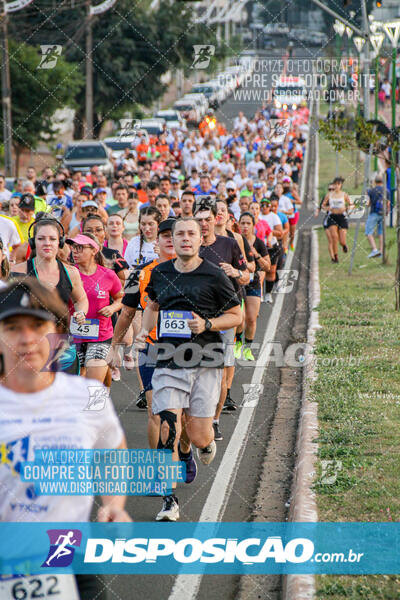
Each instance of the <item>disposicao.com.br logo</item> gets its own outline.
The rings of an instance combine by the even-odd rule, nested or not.
[[[264,541],[260,538],[251,538],[239,540],[231,538],[210,538],[204,541],[194,538],[184,538],[177,541],[169,538],[137,538],[112,540],[91,538],[87,541],[84,559],[84,563],[104,563],[110,561],[114,563],[132,563],[149,562],[154,563],[159,559],[165,557],[171,557],[176,563],[185,564],[197,562],[206,563],[232,563],[236,561],[245,564],[265,563],[269,558],[278,563],[300,563],[307,562],[314,554],[314,545],[311,540],[304,538],[295,538],[284,544],[280,536],[271,536]]]

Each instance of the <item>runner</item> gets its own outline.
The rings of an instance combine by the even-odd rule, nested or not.
[[[228,210],[227,202],[222,200],[217,200],[217,217],[215,227],[215,234],[233,238],[237,241],[243,256],[246,258],[250,281],[255,269],[255,262],[251,252],[251,249],[246,239],[240,234],[230,230],[231,224],[230,214]],[[242,336],[245,315],[244,304],[245,288],[241,285],[239,296],[243,312],[243,319],[242,323],[236,330],[236,337],[234,334],[232,342],[232,335],[227,332],[221,335],[228,337],[228,339],[225,357],[226,383],[227,387],[226,396],[222,411],[232,411],[237,409],[236,405],[230,394],[234,376],[235,368],[234,362],[235,356],[235,336],[237,339]],[[219,424],[215,422],[214,427],[215,439],[218,440],[222,439],[222,434],[219,428]]]
[[[109,217],[107,223],[106,228],[106,232],[107,238],[104,242],[104,247],[114,250],[118,251],[123,258],[128,244],[128,240],[123,236],[124,232],[124,221],[119,213],[115,213]]]
[[[111,316],[120,310],[123,293],[121,283],[117,276],[112,270],[105,267],[100,244],[93,234],[87,233],[66,240],[72,247],[72,254],[75,264],[78,268],[89,303],[89,308],[86,316],[89,321],[88,331],[82,332],[79,328],[74,326],[71,328],[77,348],[82,374],[89,378],[96,379],[103,383],[107,375],[108,367],[106,360],[112,339],[113,331]]]
[[[261,270],[267,273],[271,267],[271,262],[267,248],[263,242],[254,234],[254,227],[255,223],[253,213],[247,212],[240,216],[239,224],[243,235],[250,246],[251,252],[256,264],[256,271],[251,278],[250,282],[245,288],[246,293],[245,298],[246,313],[245,320],[245,339],[246,347],[243,352],[244,358],[248,360],[255,360],[251,350],[251,346],[255,336],[257,320],[259,314],[261,299],[262,288],[259,274]]]
[[[289,217],[290,236],[290,240],[289,242],[291,251],[294,251],[294,239],[296,230],[296,226],[298,222],[299,218],[299,207],[301,207],[302,202],[300,197],[296,189],[295,185],[289,177],[283,177],[282,183],[283,185],[283,193],[286,197],[290,199],[294,208],[294,212],[293,216]]]
[[[106,245],[106,228],[100,216],[98,215],[90,215],[84,219],[82,225],[82,232],[95,236],[101,247],[101,252],[104,258],[104,266],[112,269],[124,285],[128,273],[129,265],[118,251]],[[114,220],[119,218],[112,214],[109,218]]]
[[[215,228],[217,212],[216,201],[210,198],[205,198],[195,202],[194,216],[201,226],[202,240],[200,255],[221,268],[230,279],[241,302],[242,297],[241,286],[247,285],[250,280],[250,276],[245,259],[236,240],[230,237],[215,235]],[[223,439],[219,424],[219,418],[226,399],[227,391],[227,369],[225,368],[223,374],[220,397],[213,422],[215,437],[217,441]],[[225,355],[226,367],[234,366],[234,348],[235,332],[233,328],[225,331],[222,336],[225,347]]]
[[[123,339],[131,324],[137,310],[145,310],[148,298],[145,290],[149,282],[152,270],[159,264],[176,257],[172,239],[172,226],[175,220],[170,218],[160,223],[158,231],[159,258],[143,266],[139,267],[131,275],[125,286],[124,295],[122,302],[123,306],[114,330],[114,334],[111,346],[112,351],[111,366],[120,366],[119,346],[124,346]],[[152,414],[152,388],[151,381],[154,370],[154,365],[149,364],[147,357],[149,346],[155,342],[157,335],[155,327],[148,336],[145,349],[139,351],[139,371],[146,397],[148,416],[148,438],[150,448],[156,449],[158,444],[160,423],[159,416]]]
[[[160,342],[165,343],[172,352],[172,356],[166,359],[158,358],[152,380],[153,392],[153,413],[160,415],[161,424],[158,448],[172,450],[174,458],[178,458],[178,441],[180,437],[183,410],[187,416],[186,430],[190,440],[197,448],[198,455],[203,464],[210,464],[215,456],[216,448],[212,423],[220,393],[223,361],[220,331],[235,327],[241,322],[241,313],[238,299],[231,283],[222,270],[199,256],[201,234],[199,222],[192,218],[183,218],[174,223],[173,238],[177,260],[164,262],[153,269],[147,291],[149,298],[143,317],[143,328],[135,341],[140,349],[144,349],[149,332],[158,324],[157,348]],[[176,495],[171,491],[163,500],[163,507],[155,519],[174,521],[179,518],[179,505]],[[181,440],[181,452],[192,452]],[[210,360],[206,346],[214,347],[213,356]],[[182,331],[177,335],[170,335],[173,330]],[[187,351],[179,351],[184,344]],[[173,279],[174,285],[165,285]],[[206,366],[209,360],[212,366]]]
[[[125,258],[129,266],[141,265],[156,259],[158,256],[155,248],[155,244],[157,237],[158,226],[161,221],[161,215],[157,208],[153,206],[148,206],[140,209],[139,222],[140,235],[132,238],[128,244],[125,254]]]
[[[332,183],[334,191],[327,194],[322,203],[322,209],[329,209],[327,223],[327,225],[330,231],[332,252],[331,258],[332,262],[337,264],[339,262],[338,255],[338,243],[340,242],[344,253],[348,253],[346,242],[348,223],[346,212],[350,207],[351,202],[348,194],[343,191],[342,187],[344,180],[342,177],[336,177]]]
[[[139,214],[138,201],[139,203],[138,195],[136,191],[131,191],[128,196],[128,206],[125,208],[115,213],[110,213],[110,218],[114,214],[120,215],[123,219],[124,229],[125,233],[125,237],[128,241],[130,240],[139,233]]]
[[[47,522],[85,522],[89,520],[94,500],[93,496],[38,496],[32,492],[32,485],[22,481],[20,476],[21,460],[34,461],[34,448],[47,447],[50,430],[53,448],[126,448],[125,437],[109,396],[102,411],[85,411],[91,397],[91,390],[100,386],[98,382],[44,369],[49,361],[49,336],[65,335],[68,330],[68,320],[66,307],[56,294],[48,294],[48,288],[35,279],[30,277],[23,281],[13,282],[0,292],[0,349],[2,368],[0,376],[0,413],[9,417],[6,425],[3,420],[1,444],[5,451],[0,471],[0,488],[8,491],[0,496],[0,521],[5,522],[31,522],[33,514],[40,514],[40,520]],[[105,585],[101,576],[83,575],[55,575],[56,592],[60,598],[86,600],[91,599],[106,600]],[[104,496],[100,499],[102,504],[97,513],[97,520],[103,522],[127,522],[132,520],[124,509],[126,498],[122,496]],[[35,579],[41,579],[42,575],[35,575]],[[25,580],[18,578],[21,583]]]
[[[271,211],[271,202],[265,201],[264,200],[263,205],[265,204],[262,217],[269,225],[272,230],[272,235],[269,241],[268,250],[271,261],[271,266],[265,277],[265,289],[264,302],[271,303],[273,302],[272,293],[271,294],[276,278],[276,274],[278,262],[282,251],[282,246],[278,243],[282,239],[284,234],[281,221],[277,215]]]
[[[193,207],[195,199],[195,197],[194,193],[190,190],[186,189],[183,193],[180,200],[181,210],[182,208],[182,217],[187,217],[192,216],[193,212]]]

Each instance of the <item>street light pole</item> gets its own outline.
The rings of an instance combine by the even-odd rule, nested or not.
[[[6,2],[3,0],[2,7],[1,39],[2,61],[2,71],[1,75],[2,93],[3,128],[4,156],[5,176],[12,176],[12,124],[11,101],[11,88],[9,64],[8,41],[8,16],[6,10]]]
[[[384,38],[384,34],[380,32],[381,33],[374,33],[370,38],[371,43],[374,49],[375,55],[375,77],[374,94],[375,98],[374,117],[376,121],[378,118],[378,102],[379,80],[379,54]],[[375,154],[374,161],[374,170],[377,171],[378,167],[378,158]],[[374,25],[374,28],[376,32],[377,23],[373,21],[371,24],[371,28],[372,30]]]
[[[392,133],[394,137],[395,127],[396,129],[396,99],[395,95],[397,47],[400,35],[400,19],[391,22],[383,23],[383,29],[391,41],[392,49],[392,83],[391,87],[392,113]],[[393,227],[393,212],[395,189],[396,154],[392,146],[391,155],[391,166],[390,189],[390,226]],[[399,203],[399,198],[396,199]]]
[[[86,0],[86,12],[87,10],[86,19],[86,92],[85,96],[86,122],[85,138],[93,138],[93,60],[92,56],[93,50],[93,38],[92,25],[91,4],[91,0]]]

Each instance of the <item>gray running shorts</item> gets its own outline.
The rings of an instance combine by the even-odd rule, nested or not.
[[[223,370],[219,368],[210,368],[199,367],[195,368],[178,369],[162,368],[156,368],[152,378],[153,395],[152,400],[152,414],[157,414],[164,410],[182,408],[188,414],[194,417],[213,417],[216,409],[220,394],[222,374]]]

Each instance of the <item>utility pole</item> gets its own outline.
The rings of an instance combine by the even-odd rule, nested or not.
[[[85,119],[86,123],[85,132],[85,138],[93,138],[93,33],[92,29],[94,16],[105,12],[114,6],[117,0],[105,0],[100,4],[95,6],[91,6],[91,0],[85,0],[86,14],[86,83],[85,106]]]
[[[1,75],[2,95],[3,129],[4,153],[5,176],[12,176],[12,126],[11,103],[11,87],[9,65],[8,42],[8,17],[6,9],[6,1],[2,0],[1,27],[1,40],[2,62],[2,71]]]
[[[86,0],[86,76],[86,94],[85,98],[86,118],[85,138],[93,138],[93,60],[92,56],[93,50],[92,13],[91,15],[91,0]]]

